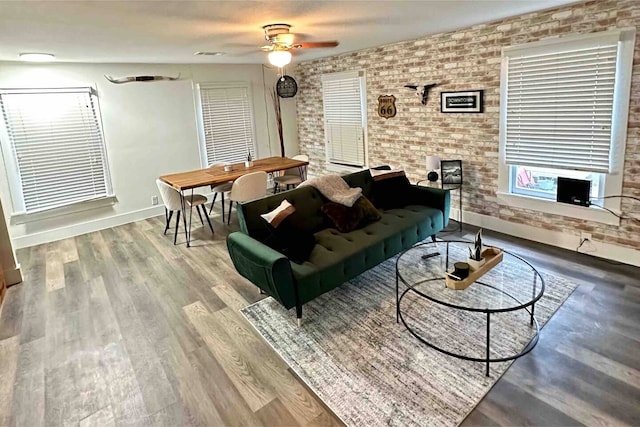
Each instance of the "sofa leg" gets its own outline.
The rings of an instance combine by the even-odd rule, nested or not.
[[[436,242],[436,235],[434,234],[435,235],[431,235],[432,242]]]
[[[301,304],[297,304],[296,306],[296,310],[297,324],[299,328],[301,326],[302,314],[302,306]]]

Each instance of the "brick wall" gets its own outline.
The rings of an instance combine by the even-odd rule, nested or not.
[[[599,0],[510,18],[461,30],[301,63],[296,68],[299,87],[297,106],[300,152],[310,156],[310,172],[316,174],[323,173],[325,155],[321,87],[321,74],[350,70],[362,69],[366,71],[369,157],[370,165],[387,164],[404,167],[413,182],[425,178],[425,154],[436,154],[445,159],[462,159],[465,179],[463,211],[491,216],[515,223],[528,224],[542,229],[577,234],[582,230],[590,232],[593,240],[638,249],[640,238],[640,223],[624,219],[619,227],[600,224],[501,205],[496,197],[498,185],[499,103],[501,48],[558,36],[599,31],[640,25],[640,3],[636,0],[613,1]],[[623,194],[640,197],[640,42],[636,41],[629,122],[625,157]],[[440,91],[469,90],[484,89],[485,112],[481,114],[440,114]],[[377,116],[377,96],[391,94],[396,96],[397,116],[388,120]],[[432,89],[426,106],[422,105],[414,92],[402,87],[406,84],[425,84],[431,82],[439,83],[438,87]],[[640,202],[624,201],[621,208],[640,218]],[[457,206],[457,192],[452,192],[453,206]]]

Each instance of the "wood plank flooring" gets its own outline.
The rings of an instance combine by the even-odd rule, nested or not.
[[[76,425],[85,426],[157,425],[162,426],[336,426],[342,424],[293,374],[287,366],[245,320],[237,310],[262,298],[256,288],[236,273],[226,252],[225,237],[238,226],[221,224],[219,211],[214,210],[215,236],[205,227],[194,229],[192,248],[172,245],[173,235],[162,236],[164,225],[160,217],[21,250],[17,254],[25,276],[23,284],[10,288],[0,311],[0,426]],[[581,285],[543,330],[539,346],[529,355],[517,361],[462,424],[467,425],[640,425],[640,275],[640,269],[610,264],[590,257],[488,232],[484,233],[486,241],[515,250],[544,271],[552,271]],[[447,238],[461,237],[456,233],[448,233]]]

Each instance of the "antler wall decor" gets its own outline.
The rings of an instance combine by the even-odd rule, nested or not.
[[[106,75],[103,76],[110,82],[116,84],[120,84],[132,82],[140,82],[163,81],[174,81],[180,79],[180,72],[177,77],[163,76],[133,76],[118,78],[116,78]]]
[[[422,90],[420,90],[418,85],[405,85],[404,87],[411,89],[416,91],[416,95],[420,97],[421,97],[421,103],[424,105],[428,104],[427,103],[429,91],[432,88],[438,86],[437,82],[432,84],[424,85]]]

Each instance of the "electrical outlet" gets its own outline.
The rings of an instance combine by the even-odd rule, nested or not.
[[[152,196],[151,201],[154,206],[159,204],[158,197],[159,196]]]

